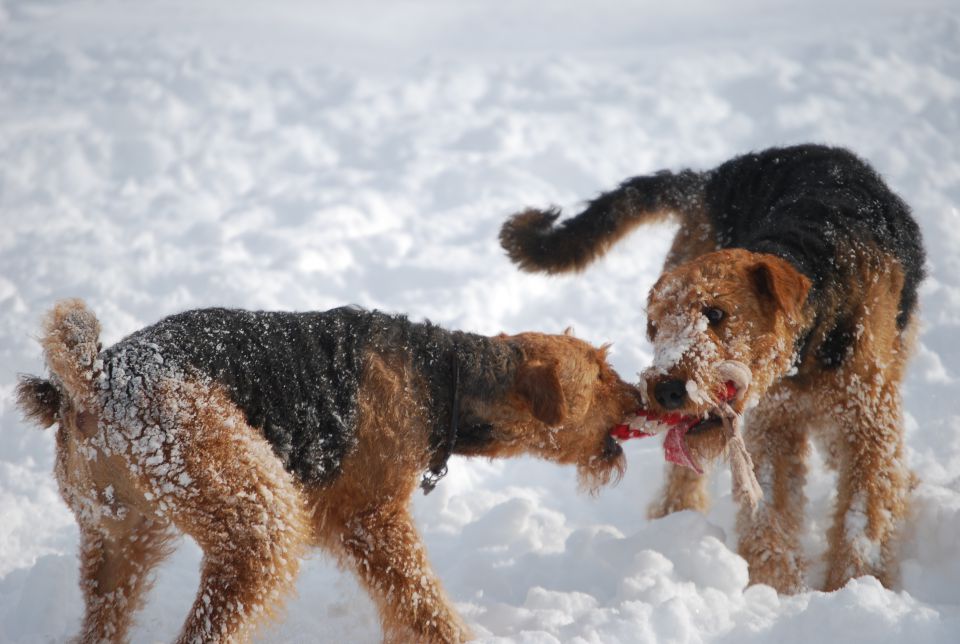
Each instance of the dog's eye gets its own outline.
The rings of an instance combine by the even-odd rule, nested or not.
[[[724,311],[715,307],[708,307],[703,310],[703,315],[707,318],[708,322],[711,326],[717,326],[723,321],[726,316]]]

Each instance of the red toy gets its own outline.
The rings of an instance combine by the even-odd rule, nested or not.
[[[676,412],[661,415],[647,410],[637,410],[636,417],[646,422],[655,422],[669,427],[664,443],[665,457],[667,461],[693,469],[702,474],[703,470],[689,452],[685,440],[686,433],[693,427],[700,422],[701,417],[686,415]],[[612,436],[622,441],[634,438],[642,438],[655,435],[632,427],[630,423],[616,425],[610,432]],[[733,381],[726,381],[725,389],[720,396],[722,402],[728,402],[737,396],[737,388]]]

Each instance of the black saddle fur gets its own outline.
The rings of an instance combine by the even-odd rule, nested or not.
[[[342,461],[356,442],[357,396],[363,374],[365,357],[369,351],[402,356],[426,380],[429,400],[424,401],[433,448],[440,449],[449,431],[455,387],[459,387],[464,409],[460,447],[489,440],[488,426],[470,414],[471,401],[502,396],[511,385],[522,352],[508,341],[457,331],[447,331],[428,322],[415,323],[402,316],[345,306],[325,312],[257,312],[216,308],[194,310],[170,316],[129,336],[101,354],[109,381],[121,382],[112,371],[122,371],[125,384],[160,358],[167,376],[190,377],[222,386],[252,426],[260,430],[289,470],[306,484],[329,483],[339,472]],[[459,377],[454,383],[453,358],[458,362]]]

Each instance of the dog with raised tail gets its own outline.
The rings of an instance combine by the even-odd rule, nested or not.
[[[510,257],[522,270],[558,273],[581,270],[640,225],[671,218],[680,224],[661,275],[649,293],[647,335],[655,350],[654,364],[643,373],[643,388],[650,411],[700,418],[699,422],[681,424],[666,435],[667,458],[684,467],[669,467],[662,496],[649,511],[655,517],[683,509],[704,510],[709,502],[700,469],[723,452],[729,438],[718,394],[732,380],[739,389],[726,415],[747,413],[743,436],[764,498],[755,512],[742,508],[738,516],[739,550],[749,563],[751,582],[768,584],[785,593],[806,588],[805,562],[800,545],[809,436],[819,440],[829,465],[838,470],[838,493],[828,540],[826,590],[838,589],[853,577],[871,573],[889,587],[896,575],[896,533],[905,516],[913,478],[905,463],[900,388],[917,323],[917,288],[924,275],[925,256],[920,231],[907,206],[868,164],[845,149],[815,145],[800,145],[741,155],[709,171],[663,171],[630,179],[588,203],[583,212],[560,222],[558,209],[521,211],[503,225],[499,239]],[[743,365],[733,375],[722,365]]]
[[[45,427],[58,423],[55,473],[62,496],[80,525],[81,584],[86,609],[77,642],[126,642],[133,615],[143,601],[152,570],[169,553],[176,534],[189,534],[204,552],[199,590],[177,640],[182,644],[245,641],[256,624],[277,613],[294,582],[302,553],[310,546],[322,547],[356,575],[378,607],[386,642],[464,642],[470,635],[432,570],[410,512],[411,498],[418,486],[429,492],[445,473],[450,455],[505,457],[527,454],[576,467],[582,487],[592,490],[621,476],[624,454],[609,430],[640,405],[641,393],[618,377],[606,360],[606,351],[566,334],[525,333],[488,337],[410,321],[405,317],[349,307],[306,313],[203,309],[172,315],[104,349],[99,343],[99,321],[80,300],[66,300],[47,315],[42,341],[50,378],[21,377],[18,403],[28,417]]]

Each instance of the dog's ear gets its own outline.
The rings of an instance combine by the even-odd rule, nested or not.
[[[534,417],[546,424],[554,426],[560,424],[566,416],[567,407],[560,380],[556,363],[547,363],[539,361],[524,363],[520,368],[516,380],[516,392],[530,404]]]
[[[800,314],[805,303],[811,286],[811,281],[786,261],[774,256],[770,256],[761,258],[750,270],[750,279],[754,288],[761,300],[765,301],[777,306],[786,313],[791,320],[798,321]]]

